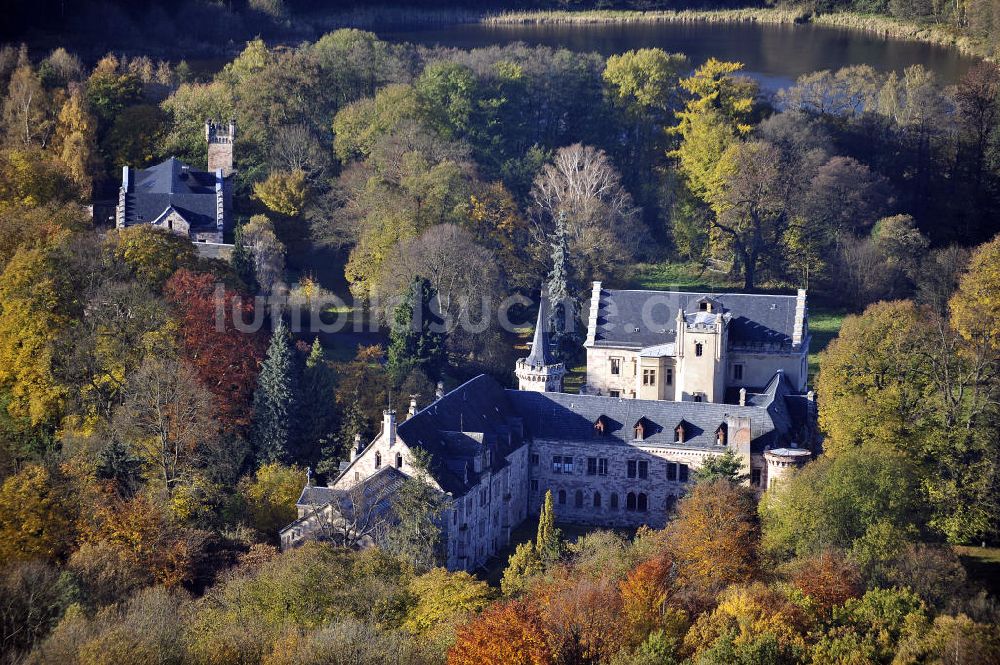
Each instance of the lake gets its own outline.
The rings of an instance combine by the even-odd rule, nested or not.
[[[812,25],[696,22],[689,23],[527,24],[498,25],[490,24],[464,24],[424,26],[375,30],[385,40],[467,49],[518,42],[564,48],[576,51],[593,51],[608,55],[645,47],[658,47],[670,52],[686,53],[695,67],[711,57],[744,63],[749,74],[760,81],[762,87],[772,91],[786,86],[803,74],[825,69],[837,69],[849,65],[868,64],[883,72],[900,71],[909,65],[920,64],[933,71],[946,83],[955,83],[977,60],[946,47],[914,41],[889,40],[864,32]]]

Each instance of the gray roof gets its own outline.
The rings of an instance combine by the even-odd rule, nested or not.
[[[505,456],[522,444],[521,421],[517,413],[513,410],[502,386],[489,376],[481,375],[454,389],[397,426],[397,435],[410,446],[422,448],[430,454],[430,472],[444,491],[459,495],[478,483],[478,476],[474,470],[476,456],[491,450],[493,467],[498,468],[505,463]]]
[[[594,346],[638,349],[675,342],[678,309],[683,308],[687,313],[698,312],[698,300],[709,298],[722,305],[726,314],[730,314],[729,337],[731,345],[782,345],[791,349],[796,316],[796,296],[730,293],[714,294],[681,292],[601,289]]]
[[[215,230],[217,209],[216,188],[216,174],[192,169],[172,156],[160,164],[144,169],[131,169],[132,174],[126,194],[125,217],[126,226],[141,223],[149,223],[161,216],[171,206],[190,224],[192,231]]]
[[[790,393],[790,385],[779,372],[754,402],[745,406],[705,402],[644,400],[556,393],[508,391],[511,401],[523,417],[526,432],[534,438],[606,443],[610,440],[629,445],[670,446],[682,445],[686,448],[716,448],[716,431],[734,417],[747,417],[751,419],[752,449],[756,451],[790,440],[797,428],[784,399]],[[641,442],[635,440],[634,427],[640,420],[644,421],[645,436]],[[603,436],[595,435],[594,425],[602,416],[605,420],[606,430]],[[683,445],[675,442],[675,429],[683,424],[685,434]]]
[[[525,360],[528,365],[534,368],[539,368],[557,363],[550,350],[550,337],[549,333],[551,322],[547,292],[544,284],[541,293],[537,320],[533,336],[533,340],[529,354]]]
[[[770,446],[788,445],[808,428],[810,415],[804,397],[796,395],[781,371],[759,392],[748,394],[747,405],[639,400],[609,397],[506,390],[489,376],[481,375],[445,395],[398,426],[397,434],[409,446],[422,448],[431,454],[430,472],[445,491],[460,496],[480,481],[473,466],[474,457],[489,449],[493,451],[492,462],[495,468],[505,463],[504,457],[530,438],[629,445],[674,446],[674,429],[683,422],[685,431],[683,447],[695,449],[717,448],[715,432],[728,419],[747,416],[751,420],[752,450],[759,452]],[[607,435],[595,437],[594,424],[603,415],[608,426]],[[634,425],[643,418],[646,437],[640,443],[634,440]]]

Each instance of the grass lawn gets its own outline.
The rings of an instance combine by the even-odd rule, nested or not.
[[[819,352],[823,351],[838,334],[844,319],[847,315],[846,310],[835,308],[824,307],[820,305],[810,304],[808,325],[811,337],[810,352],[808,359],[810,381],[810,385],[814,386],[817,373],[819,368],[818,363]]]
[[[955,546],[954,548],[966,570],[970,578],[979,582],[994,596],[1000,597],[1000,547],[987,547]]]

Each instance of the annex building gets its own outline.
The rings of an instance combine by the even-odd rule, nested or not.
[[[796,362],[793,373],[786,362],[807,352],[808,336],[803,334],[797,349],[791,342],[799,300],[805,331],[805,296],[774,296],[776,306],[791,307],[786,323],[766,301],[755,302],[753,312],[765,313],[764,321],[750,321],[748,309],[729,309],[742,301],[728,296],[705,298],[700,294],[668,294],[681,311],[674,333],[656,332],[695,358],[690,365],[675,351],[655,357],[657,372],[672,367],[674,391],[644,391],[634,381],[645,367],[641,353],[653,333],[627,346],[610,335],[609,323],[624,324],[623,318],[609,317],[601,298],[616,299],[616,291],[597,298],[598,310],[588,343],[588,387],[595,393],[602,389],[591,385],[604,375],[619,377],[618,394],[576,394],[560,393],[566,368],[552,358],[548,336],[548,308],[543,298],[530,354],[515,366],[520,389],[506,389],[490,376],[480,375],[419,409],[414,399],[406,418],[398,422],[395,411],[385,411],[381,433],[370,443],[357,442],[351,456],[327,488],[306,486],[298,503],[299,519],[281,531],[282,547],[291,547],[307,538],[325,537],[339,525],[353,524],[359,511],[389,522],[386,484],[413,474],[416,449],[428,460],[426,481],[447,497],[449,506],[441,522],[448,569],[476,569],[509,544],[513,529],[540,510],[546,492],[551,489],[559,522],[608,527],[664,526],[676,500],[684,494],[704,460],[732,450],[742,461],[749,483],[763,491],[812,457],[816,410],[812,394],[805,391],[805,370]],[[741,331],[751,328],[773,340],[773,346],[746,351]],[[741,380],[729,380],[733,357],[753,364]],[[751,385],[752,377],[764,376],[767,358],[774,363],[765,380]],[[611,357],[621,358],[617,375],[609,367]],[[630,305],[642,310],[638,295],[628,295]],[[645,292],[657,300],[664,294]],[[598,338],[609,346],[595,346]]]
[[[205,136],[208,148],[208,171],[197,170],[173,157],[145,170],[124,166],[116,211],[116,228],[123,228],[140,224],[149,224],[188,238],[197,243],[223,243],[224,234],[231,228],[233,157],[233,145],[236,134],[235,123],[231,122],[226,126],[209,121],[205,124]]]

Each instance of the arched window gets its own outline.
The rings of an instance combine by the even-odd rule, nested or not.
[[[644,493],[639,493],[637,503],[637,512],[647,512],[648,502],[647,495]]]
[[[376,451],[375,456],[375,468],[380,468],[381,466],[382,459],[381,458],[381,453]]]
[[[583,502],[584,498],[582,490],[577,490],[575,494],[575,508],[583,508]]]
[[[602,505],[602,498],[600,492],[595,492],[593,498],[593,506],[596,508],[600,508]]]
[[[403,458],[401,454],[402,453],[397,453],[396,456],[396,468],[400,470],[403,466]]]
[[[612,493],[610,497],[610,508],[616,510],[619,506],[619,499],[617,493]]]
[[[695,355],[699,357],[703,356],[703,344],[699,342],[695,344]]]
[[[636,511],[636,495],[632,492],[628,492],[626,499],[626,510],[631,511]]]
[[[561,506],[566,504],[566,494],[565,490],[560,489],[558,492],[558,502]]]

